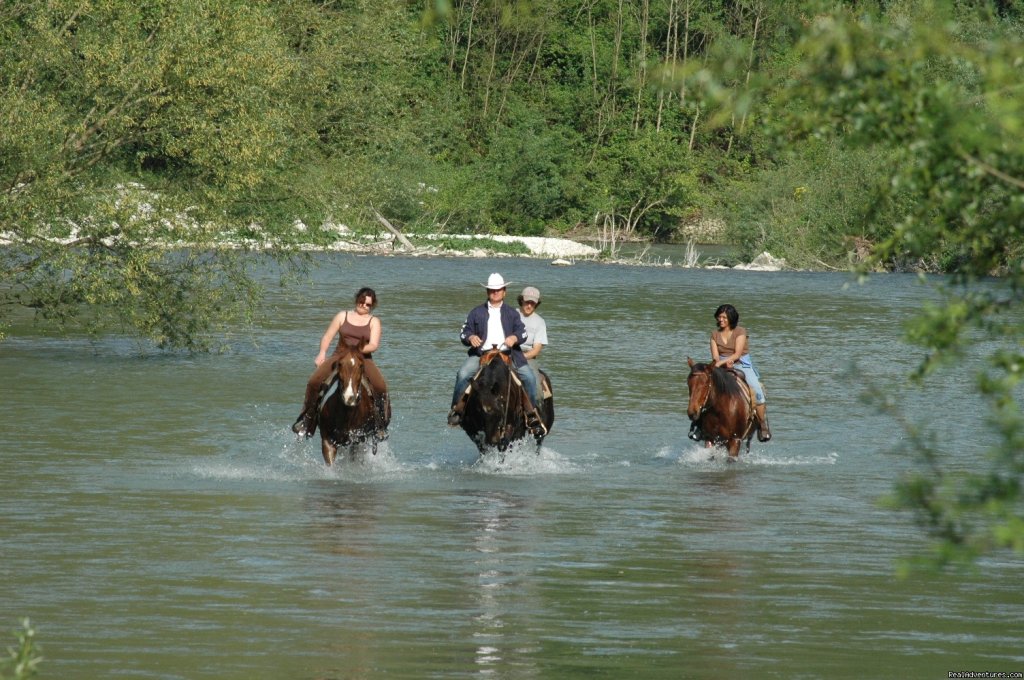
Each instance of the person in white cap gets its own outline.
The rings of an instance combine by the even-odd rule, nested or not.
[[[452,399],[452,407],[448,416],[448,424],[453,427],[460,425],[465,405],[469,384],[479,368],[479,358],[484,352],[494,348],[507,348],[510,352],[513,364],[530,402],[531,410],[527,415],[527,422],[534,436],[545,436],[546,430],[536,409],[537,382],[519,345],[527,338],[525,326],[518,312],[504,301],[508,285],[500,273],[492,273],[484,286],[487,291],[487,300],[470,311],[460,333],[460,341],[469,348],[467,359],[458,371]]]
[[[526,328],[527,336],[521,347],[531,369],[537,386],[537,391],[535,395],[535,402],[539,404],[542,400],[542,383],[537,358],[540,354],[544,346],[548,345],[548,340],[545,320],[536,311],[541,303],[541,295],[539,290],[532,286],[526,286],[518,298],[519,312]]]

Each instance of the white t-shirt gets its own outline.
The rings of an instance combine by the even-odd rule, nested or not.
[[[526,316],[520,310],[520,315],[526,328],[526,340],[522,343],[521,348],[524,352],[532,349],[535,343],[539,343],[544,346],[548,346],[548,339],[546,329],[546,323],[542,317],[536,313]]]
[[[501,305],[496,307],[488,304],[488,316],[487,335],[481,348],[482,351],[488,351],[494,346],[501,347],[505,340],[506,336],[504,332],[501,320]]]

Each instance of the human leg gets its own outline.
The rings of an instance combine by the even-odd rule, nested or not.
[[[530,401],[530,405],[535,409],[540,401],[537,399],[538,387],[538,383],[536,375],[528,363],[520,367],[516,367],[516,372]]]
[[[757,370],[752,366],[748,366],[736,365],[744,374],[748,385],[754,393],[755,397],[755,415],[758,426],[758,441],[765,442],[771,440],[772,436],[766,413],[766,400],[763,388]]]
[[[471,354],[457,372],[457,377],[452,399],[452,406],[448,416],[448,424],[453,427],[457,426],[460,424],[466,401],[468,388],[471,380],[479,368],[480,358]]]
[[[317,426],[317,403],[322,385],[332,372],[333,361],[329,358],[315,369],[307,383],[302,410],[292,427],[293,432],[301,436],[310,437],[314,434]]]
[[[543,401],[543,383],[539,367],[535,360],[529,360],[528,364],[533,374],[535,383],[534,402],[536,404],[541,404]]]
[[[387,439],[388,435],[387,429],[390,419],[390,404],[387,385],[381,372],[372,359],[367,359],[364,363],[364,373],[373,391],[374,401],[374,422],[377,438],[381,440]]]
[[[523,406],[526,410],[526,423],[535,437],[540,438],[548,433],[537,409],[539,401],[537,397],[538,383],[534,370],[527,363],[522,366],[516,368],[516,372],[522,384],[525,395]]]

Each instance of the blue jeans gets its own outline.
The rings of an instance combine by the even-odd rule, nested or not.
[[[748,386],[754,391],[755,397],[755,404],[759,405],[765,403],[766,401],[762,386],[761,386],[758,373],[751,363],[747,364],[736,362],[733,367],[741,371],[744,375]]]
[[[451,405],[455,405],[467,387],[479,368],[480,357],[473,355],[469,355],[464,363],[457,372],[457,377]],[[516,372],[534,408],[537,407],[536,395],[538,390],[538,383],[533,371],[527,363],[523,367],[516,367]]]

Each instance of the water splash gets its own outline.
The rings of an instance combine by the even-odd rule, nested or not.
[[[574,473],[578,471],[578,467],[555,450],[544,446],[538,448],[534,442],[525,439],[514,443],[504,452],[490,452],[482,456],[471,465],[473,471],[486,474],[517,476],[530,476]]]

